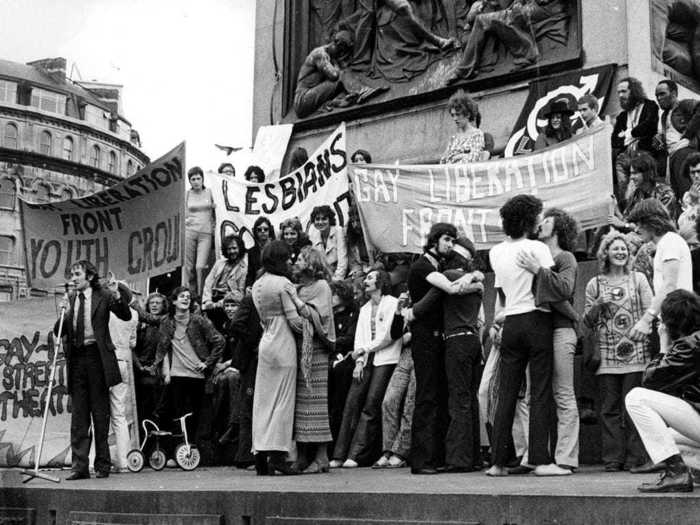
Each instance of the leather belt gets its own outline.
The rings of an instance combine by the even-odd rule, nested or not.
[[[444,336],[444,339],[447,340],[454,337],[463,336],[475,335],[472,331],[468,330],[470,331],[463,331],[447,335]]]

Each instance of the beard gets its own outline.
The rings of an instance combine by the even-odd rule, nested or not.
[[[626,99],[621,99],[619,100],[621,108],[626,111],[628,111],[634,108],[633,102],[631,97],[627,97]]]

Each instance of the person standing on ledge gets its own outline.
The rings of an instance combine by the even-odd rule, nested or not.
[[[121,383],[122,379],[109,329],[110,311],[123,321],[132,320],[127,297],[122,295],[115,280],[111,279],[105,289],[101,286],[95,266],[87,260],[81,260],[71,266],[71,281],[76,290],[59,304],[59,308],[66,308],[63,324],[63,333],[68,375],[68,393],[71,399],[71,435],[72,473],[65,479],[69,481],[89,478],[89,456],[91,440],[90,425],[92,420],[94,430],[95,450],[94,468],[97,478],[108,478],[111,465],[108,437],[110,418],[110,405],[109,388]],[[54,334],[58,333],[59,319],[54,326]]]

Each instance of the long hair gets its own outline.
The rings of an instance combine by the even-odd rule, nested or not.
[[[354,246],[361,243],[364,244],[364,236],[361,225],[357,205],[353,203],[349,208],[348,213],[348,217],[349,219],[347,224],[346,239],[348,246]],[[353,224],[357,221],[357,225]]]
[[[628,178],[632,169],[643,174],[643,181],[646,186],[653,186],[655,181],[657,164],[654,158],[647,151],[638,151],[628,161],[623,164],[623,168]]]
[[[275,240],[275,231],[273,226],[270,220],[265,216],[261,216],[254,222],[253,229],[253,235],[256,243],[258,243],[257,229],[260,225],[264,223],[268,225],[269,231],[268,235],[270,240]]]
[[[578,224],[574,218],[564,211],[558,208],[550,208],[544,211],[544,218],[552,217],[554,219],[553,224],[553,232],[557,237],[558,245],[562,250],[572,252],[578,235]]]
[[[538,217],[542,210],[543,206],[541,200],[531,195],[525,194],[520,194],[509,199],[500,209],[500,214],[502,221],[502,226],[505,234],[513,239],[517,239],[532,232],[536,226]]]
[[[568,139],[572,137],[571,126],[571,121],[569,117],[565,114],[561,114],[561,124],[559,129],[555,129],[551,124],[551,114],[548,119],[547,124],[545,127],[544,132],[546,136],[552,138],[556,138],[560,142]]]
[[[632,249],[626,236],[617,230],[612,230],[611,232],[604,236],[601,242],[597,254],[598,266],[600,274],[607,274],[610,270],[609,249],[613,242],[618,241],[618,240],[624,243],[628,250],[628,262],[624,269],[625,273],[629,273],[633,264]]]
[[[239,260],[246,254],[247,250],[241,237],[235,234],[231,234],[223,238],[221,244],[221,254],[227,258],[227,250],[230,245],[234,243],[237,244],[239,254],[237,260]]]
[[[661,236],[668,232],[676,232],[676,227],[667,211],[657,198],[646,198],[636,204],[627,218],[628,221],[650,230],[655,236]]]
[[[618,82],[618,85],[623,82],[627,82],[629,87],[630,93],[629,102],[630,108],[633,108],[640,103],[644,101],[647,97],[642,84],[639,80],[633,77],[625,77]]]
[[[376,273],[376,287],[380,292],[382,296],[391,294],[392,287],[391,278],[388,272],[384,270],[380,269],[375,269],[370,271],[368,275],[372,273]]]
[[[304,246],[300,251],[299,258],[303,258],[307,261],[308,267],[300,271],[299,275],[315,280],[323,280],[330,281],[332,276],[329,265],[327,263],[324,254],[311,246]]]
[[[262,253],[261,262],[263,270],[268,273],[290,278],[290,271],[288,262],[290,257],[290,249],[284,241],[280,240],[273,240],[264,247]]]
[[[184,286],[177,286],[171,293],[169,297],[168,313],[171,317],[174,316],[176,308],[175,307],[175,303],[180,293],[186,292],[190,293],[190,304],[189,309],[190,313],[194,311],[196,307],[196,303],[194,295],[188,287]]]
[[[280,224],[279,228],[280,240],[284,240],[284,230],[288,228],[292,228],[297,234],[297,239],[295,243],[295,249],[300,248],[304,246],[309,245],[311,242],[308,237],[308,235],[304,232],[303,227],[301,221],[297,217],[293,217],[285,220]]]
[[[334,281],[330,283],[331,293],[338,297],[343,305],[349,310],[355,310],[357,307],[354,296],[354,291],[352,285],[344,281]]]

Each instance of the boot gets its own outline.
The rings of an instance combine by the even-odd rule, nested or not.
[[[301,474],[299,470],[296,466],[285,461],[285,453],[276,451],[274,452],[270,452],[269,457],[269,468],[273,474],[276,470],[284,475],[296,475]]]
[[[685,464],[679,454],[666,459],[666,470],[659,478],[656,483],[644,483],[638,487],[639,492],[652,493],[683,492],[693,492],[693,479],[689,469]]]
[[[270,468],[268,464],[268,454],[265,452],[259,452],[254,456],[255,460],[255,468],[257,475],[262,476],[271,475]]]

